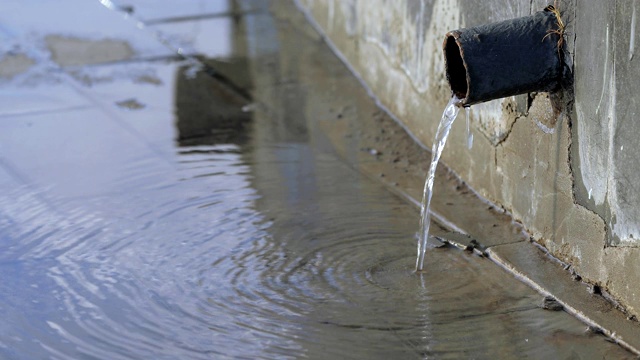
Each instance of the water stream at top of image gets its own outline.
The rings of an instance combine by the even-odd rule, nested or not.
[[[416,271],[422,271],[424,268],[424,260],[428,241],[431,215],[430,206],[436,169],[440,158],[448,137],[451,127],[458,114],[459,110],[460,99],[453,95],[449,102],[445,108],[440,122],[437,129],[434,143],[432,149],[432,157],[424,187],[421,208],[420,226],[418,244],[418,253],[416,263]]]

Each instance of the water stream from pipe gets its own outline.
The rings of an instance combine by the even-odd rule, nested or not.
[[[423,198],[421,206],[421,216],[418,246],[418,252],[416,264],[416,271],[422,271],[424,268],[424,259],[429,236],[430,218],[430,206],[436,169],[440,158],[448,137],[451,127],[458,114],[459,110],[460,99],[453,95],[449,102],[445,108],[440,122],[437,129],[435,139],[432,150],[432,158],[423,191]]]
[[[473,145],[473,133],[471,133],[470,128],[470,106],[465,106],[466,120],[466,131],[467,145],[468,149],[471,149]]]

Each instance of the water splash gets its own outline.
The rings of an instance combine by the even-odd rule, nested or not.
[[[425,183],[421,211],[421,217],[418,247],[418,254],[416,264],[416,271],[422,271],[424,267],[424,260],[429,233],[430,217],[430,204],[432,196],[432,192],[436,169],[452,125],[458,114],[459,108],[460,100],[454,95],[446,106],[436,132],[436,135],[432,150],[432,159],[427,177]]]
[[[470,106],[465,106],[466,120],[466,129],[467,145],[468,149],[471,149],[473,145],[473,135],[470,130]]]

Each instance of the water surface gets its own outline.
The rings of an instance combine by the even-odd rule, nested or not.
[[[0,102],[13,105],[0,113],[0,336],[0,359],[79,359],[346,358],[514,358],[623,357],[629,355],[566,313],[539,309],[542,297],[486,260],[451,247],[429,248],[423,274],[414,274],[417,210],[375,181],[358,173],[357,162],[338,159],[318,124],[343,102],[350,104],[343,112],[370,117],[351,96],[364,91],[287,2],[272,2],[270,14],[265,1],[233,3],[239,8],[264,9],[225,23],[233,37],[228,55],[198,60],[209,68],[171,58],[64,68],[45,62],[56,71],[44,77],[39,69],[1,83]],[[352,160],[369,152],[355,147]]]

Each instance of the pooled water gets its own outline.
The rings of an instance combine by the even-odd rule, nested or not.
[[[375,114],[380,111],[360,83],[312,31],[294,6],[276,6],[267,1],[236,1],[244,7],[258,5],[265,11],[228,22],[235,30],[202,33],[208,41],[232,34],[240,59],[203,59],[222,76],[243,85],[253,100],[239,99],[218,78],[186,61],[153,59],[83,67],[67,84],[54,81],[64,70],[33,77],[33,88],[22,88],[10,82],[0,83],[0,103],[11,103],[0,124],[0,359],[266,359],[329,358],[354,359],[455,358],[623,358],[630,355],[600,335],[584,332],[585,324],[565,312],[552,312],[539,308],[540,294],[484,259],[452,247],[438,248],[419,276],[414,273],[415,245],[412,239],[419,216],[413,205],[357,169],[376,164],[360,145],[363,134],[384,119],[387,132],[420,149],[389,116],[347,116],[328,122],[326,107],[348,107],[351,114]],[[116,102],[133,98],[146,106],[133,111],[116,106]],[[434,225],[431,233],[446,236],[446,230]],[[33,21],[32,17],[14,17],[22,21]],[[386,152],[375,150],[381,161]]]
[[[436,135],[432,150],[432,158],[423,191],[423,198],[421,206],[421,217],[418,244],[418,252],[416,264],[416,271],[422,271],[424,268],[424,259],[429,235],[430,215],[430,206],[432,195],[433,186],[436,168],[445,145],[452,125],[458,114],[459,110],[460,99],[453,95],[446,107],[444,111],[436,132]]]

